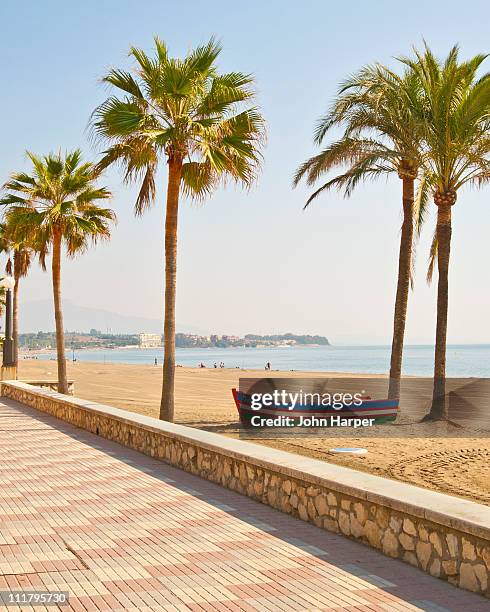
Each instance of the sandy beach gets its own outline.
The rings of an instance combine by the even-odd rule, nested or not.
[[[464,430],[451,432],[451,437],[437,436],[439,424],[423,424],[412,427],[408,436],[400,437],[394,427],[392,437],[359,439],[351,435],[332,433],[327,437],[315,436],[253,439],[254,441],[297,453],[459,496],[490,505],[490,439],[482,437],[468,437]],[[236,409],[231,394],[231,388],[238,386],[239,376],[263,376],[263,371],[224,369],[204,369],[180,367],[176,371],[176,422],[234,437],[240,436]],[[162,378],[161,367],[79,362],[68,362],[68,376],[75,381],[75,395],[102,403],[154,417],[158,416]],[[56,379],[56,362],[29,359],[19,361],[19,379]],[[330,454],[329,449],[336,446],[361,446],[369,450],[365,456],[341,456]],[[273,372],[274,377],[309,376],[325,376],[325,373],[289,372]]]

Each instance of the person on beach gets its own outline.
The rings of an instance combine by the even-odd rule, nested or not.
[[[268,361],[265,366],[265,370],[271,370],[271,363]]]
[[[158,364],[157,358],[155,357],[154,361],[154,365],[157,366]]]

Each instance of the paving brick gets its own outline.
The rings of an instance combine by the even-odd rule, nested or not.
[[[176,612],[188,610],[245,612],[260,611],[329,610],[361,612],[424,610],[487,610],[488,601],[424,574],[414,568],[337,535],[329,533],[222,488],[11,401],[0,403],[0,589],[69,590],[71,610],[165,610]]]

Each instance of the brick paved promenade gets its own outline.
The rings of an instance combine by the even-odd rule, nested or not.
[[[489,601],[458,589],[362,545],[321,530],[251,500],[13,402],[0,403],[0,590],[69,590],[72,610],[142,610],[271,611],[284,612],[295,610],[396,611],[409,610],[482,612],[490,609]]]

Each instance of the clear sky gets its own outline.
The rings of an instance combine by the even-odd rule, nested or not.
[[[38,153],[81,146],[89,159],[96,159],[97,153],[86,128],[90,113],[108,92],[98,81],[109,67],[130,67],[127,52],[131,44],[150,50],[155,33],[165,40],[176,56],[216,35],[224,45],[219,67],[253,73],[257,79],[258,100],[268,124],[268,141],[263,169],[256,186],[249,193],[230,188],[218,192],[202,206],[182,201],[180,221],[177,319],[180,329],[191,326],[218,333],[285,332],[326,334],[334,343],[386,343],[390,341],[401,215],[399,179],[360,187],[349,201],[334,192],[315,201],[307,211],[301,212],[307,189],[291,190],[291,177],[297,165],[315,151],[312,142],[313,125],[329,104],[339,82],[362,65],[376,60],[389,63],[426,39],[439,56],[459,42],[463,56],[490,51],[488,28],[490,9],[487,1],[415,0],[408,5],[384,0],[343,2],[275,0],[222,1],[86,0],[82,2],[3,0],[0,5],[2,81],[0,147],[0,177],[4,180],[9,172],[26,168],[25,148]],[[134,188],[124,186],[116,169],[108,172],[104,181],[114,192],[112,204],[120,219],[111,241],[64,265],[64,297],[80,305],[154,318],[163,316],[163,242],[165,167],[161,166],[158,203],[144,218],[133,218]],[[490,291],[488,262],[489,188],[481,192],[462,192],[454,209],[449,326],[449,342],[489,342]],[[435,322],[435,287],[426,287],[425,268],[434,219],[430,219],[418,247],[416,289],[410,296],[407,337],[409,343],[433,343]],[[51,298],[50,276],[35,267],[21,290],[23,302]]]

